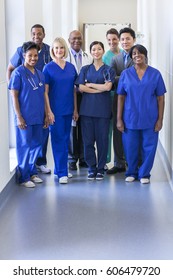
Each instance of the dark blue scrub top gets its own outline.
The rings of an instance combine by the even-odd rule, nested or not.
[[[80,107],[80,115],[94,117],[110,118],[111,116],[111,100],[110,91],[104,91],[106,92],[98,93],[94,93],[94,94],[83,92],[82,95],[82,99]],[[83,66],[76,81],[77,86],[78,85],[87,83],[85,82],[100,84],[104,84],[105,80],[104,75],[105,71],[109,73],[110,80],[113,84],[115,79],[115,74],[114,69],[104,64],[104,65],[100,67],[96,72],[96,70],[93,64],[89,65]]]

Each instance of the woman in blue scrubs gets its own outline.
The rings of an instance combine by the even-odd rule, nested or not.
[[[39,46],[38,60],[35,66],[38,70],[42,71],[45,64],[46,64],[51,61],[50,53],[49,49],[49,45],[45,44],[43,41],[45,37],[45,30],[43,26],[39,24],[34,24],[31,28],[31,40]],[[47,167],[47,158],[46,156],[47,152],[47,148],[49,136],[49,128],[45,129],[44,127],[43,132],[43,136],[41,153],[38,158],[36,162],[36,166],[38,170],[42,173],[47,174],[51,173],[51,169]],[[8,81],[9,81],[12,71],[19,66],[24,63],[23,51],[22,46],[19,46],[13,56],[11,58],[7,68],[7,77]]]
[[[123,71],[120,78],[117,91],[118,95],[117,127],[123,134],[123,142],[127,164],[128,166],[125,182],[132,182],[137,179],[142,183],[146,184],[150,182],[150,174],[154,161],[158,140],[158,134],[162,127],[164,108],[164,95],[166,91],[165,85],[162,77],[159,71],[147,64],[147,51],[145,47],[141,45],[136,45],[131,48],[130,55],[135,65]],[[139,157],[139,150],[141,151],[142,161],[140,167],[138,167]]]
[[[104,53],[104,46],[102,42],[95,41],[90,44],[90,52],[93,58],[93,64],[82,67],[82,68],[76,83],[79,84],[79,88],[82,93],[82,100],[80,108],[81,123],[84,146],[84,156],[86,161],[89,168],[88,173],[88,179],[92,180],[96,179],[101,181],[104,177],[104,167],[106,163],[107,158],[108,144],[108,139],[109,127],[111,115],[111,99],[110,92],[115,78],[115,74],[113,69],[107,65],[103,64],[102,57]],[[96,155],[95,148],[95,143],[97,148],[97,153]]]
[[[68,170],[67,166],[68,156],[68,149],[70,134],[72,118],[77,121],[78,117],[77,108],[75,86],[74,84],[77,77],[77,73],[75,67],[70,63],[64,60],[68,55],[68,48],[66,43],[63,38],[56,38],[53,43],[50,49],[50,53],[53,60],[44,67],[43,72],[45,76],[46,90],[46,103],[47,113],[49,120],[50,124],[51,142],[55,166],[54,170],[54,174],[58,176],[59,180],[59,183],[65,184],[68,183]]]
[[[35,164],[41,150],[42,138],[43,127],[44,123],[44,107],[45,105],[44,100],[45,84],[44,77],[43,73],[39,70],[35,68],[35,66],[38,60],[38,56],[39,46],[32,42],[25,42],[23,46],[24,64],[16,68],[12,73],[9,83],[9,88],[12,95],[12,98],[15,116],[16,136],[16,149],[18,164],[17,172],[18,176],[18,182],[23,186],[31,188],[35,187],[35,183],[39,183],[43,182],[42,179],[37,176],[37,170]],[[47,127],[46,123],[44,127]]]

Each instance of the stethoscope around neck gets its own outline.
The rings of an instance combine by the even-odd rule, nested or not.
[[[38,72],[36,68],[34,68],[35,72],[39,82],[38,85],[38,87],[36,84],[33,78],[28,72],[26,69],[26,68],[23,64],[23,66],[25,73],[26,77],[28,81],[32,87],[34,91],[38,89],[39,87],[43,86],[43,82],[42,84],[41,79]]]
[[[42,50],[41,48],[39,52],[39,53],[43,52],[43,61],[45,65],[49,63],[51,60],[49,52],[46,48],[47,47],[43,44]]]

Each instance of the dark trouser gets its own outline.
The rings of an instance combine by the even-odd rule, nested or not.
[[[113,101],[113,108],[112,113],[113,111],[113,140],[114,158],[114,166],[121,168],[124,168],[125,166],[125,162],[123,146],[122,139],[122,134],[117,128],[117,105],[118,95],[115,93]]]
[[[101,118],[93,117],[81,116],[82,132],[84,144],[84,157],[87,164],[89,168],[89,172],[96,173],[104,173],[104,167],[106,163],[108,147],[108,136],[110,120],[109,118]],[[95,150],[95,145],[96,143],[97,152],[97,154]]]
[[[74,126],[71,126],[70,139],[68,157],[68,162],[76,162],[79,160],[80,162],[84,162],[84,161],[83,142],[81,128],[81,118],[79,117],[78,121],[75,123],[72,120],[72,124],[74,123]],[[77,93],[77,101],[78,113],[79,111],[82,97],[81,93]]]
[[[41,152],[36,162],[36,165],[41,166],[41,165],[45,165],[47,164],[47,160],[46,156],[47,152],[47,148],[49,135],[49,128],[45,129],[43,129],[43,136],[42,147]]]

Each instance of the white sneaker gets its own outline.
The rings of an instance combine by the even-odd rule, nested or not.
[[[35,186],[35,184],[31,181],[26,181],[28,182],[24,182],[19,185],[24,186],[28,188],[34,188]]]
[[[130,176],[126,177],[125,181],[127,182],[131,182],[135,181],[135,178],[133,176]]]
[[[39,165],[41,166],[36,165],[37,170],[42,173],[45,174],[50,174],[51,173],[51,169],[47,167],[44,165]]]
[[[105,171],[109,170],[108,169],[107,163],[106,165],[105,163],[104,170]]]
[[[59,178],[59,183],[62,184],[67,184],[68,182],[68,177],[66,176],[62,176],[64,177]]]
[[[74,176],[70,173],[68,173],[68,178],[72,178]]]
[[[150,179],[148,178],[141,178],[140,181],[142,184],[146,184],[150,183]]]
[[[31,178],[31,180],[35,183],[42,183],[44,181],[36,175],[33,175]]]

